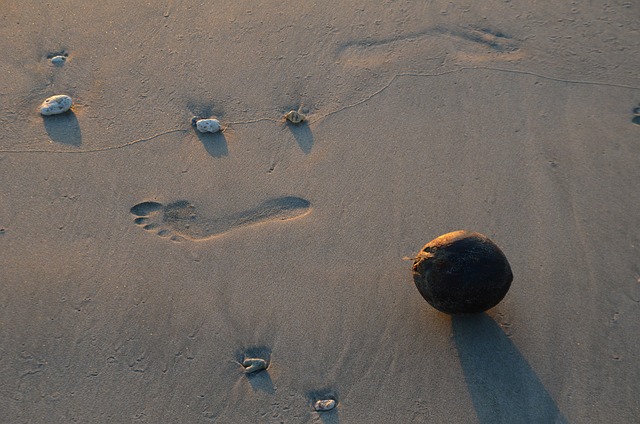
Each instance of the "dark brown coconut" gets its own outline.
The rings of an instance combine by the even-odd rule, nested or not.
[[[427,243],[419,253],[414,261],[413,270],[414,281],[421,295],[434,307],[443,312],[451,314],[478,313],[489,309],[496,305],[503,299],[510,287],[513,277],[512,271],[505,255],[492,241],[482,234],[462,230],[445,234]]]

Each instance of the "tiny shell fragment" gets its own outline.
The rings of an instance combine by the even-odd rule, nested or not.
[[[71,108],[73,102],[70,96],[64,95],[56,95],[46,99],[40,106],[40,113],[45,116],[59,114],[63,113],[67,111]]]
[[[335,408],[337,402],[333,399],[327,399],[325,400],[319,400],[315,402],[314,407],[315,410],[321,412],[325,411],[329,411]]]
[[[297,111],[293,110],[291,110],[284,115],[284,118],[288,121],[294,124],[298,124],[302,122],[306,119],[305,115]]]
[[[218,133],[221,129],[221,125],[219,120],[212,118],[206,119],[199,119],[195,121],[195,125],[198,131],[202,133]]]
[[[267,363],[264,359],[260,358],[245,358],[242,363],[243,367],[245,367],[244,372],[248,374],[257,372],[263,370],[267,369]]]

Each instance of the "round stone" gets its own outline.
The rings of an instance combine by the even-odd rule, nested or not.
[[[48,116],[52,115],[59,114],[66,112],[72,107],[73,102],[70,96],[64,95],[56,95],[46,99],[40,106],[40,113],[44,116]]]
[[[420,293],[430,305],[443,312],[450,314],[479,313],[494,307],[503,299],[510,287],[513,277],[511,269],[506,257],[496,244],[482,234],[461,230],[442,235],[426,244],[415,258],[413,266],[413,279]]]
[[[198,131],[202,133],[216,133],[221,130],[221,126],[220,121],[214,118],[208,118],[206,119],[199,119],[195,120],[195,125]],[[193,123],[193,118],[192,121]]]

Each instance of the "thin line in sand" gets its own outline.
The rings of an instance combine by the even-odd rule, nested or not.
[[[438,73],[415,73],[409,72],[396,74],[382,87],[363,99],[334,111],[322,115],[309,123],[315,123],[329,116],[350,108],[360,105],[366,102],[384,91],[394,83],[399,77],[435,77],[470,70],[484,70],[533,76],[553,81],[571,84],[579,84],[603,86],[608,86],[636,90],[640,90],[640,87],[635,87],[621,84],[602,82],[564,79],[560,78],[552,77],[527,71],[515,70],[481,66],[475,66],[473,67],[466,67],[445,71]]]
[[[471,67],[463,67],[437,73],[429,73],[407,72],[395,74],[389,81],[380,88],[364,98],[356,102],[315,117],[309,120],[309,125],[315,124],[330,116],[365,103],[383,92],[397,80],[402,77],[435,77],[442,76],[459,72],[482,70],[533,76],[552,81],[574,84],[604,86],[629,89],[632,90],[640,90],[640,87],[636,87],[617,83],[602,82],[583,80],[573,80],[549,76],[528,71],[481,66],[475,66]],[[120,149],[156,139],[168,134],[183,133],[190,131],[186,129],[171,129],[155,134],[151,136],[130,141],[120,145],[84,150],[59,150],[31,149],[20,150],[4,149],[0,149],[0,153],[38,153],[71,154],[96,153]],[[283,120],[267,117],[262,117],[248,120],[227,122],[225,127],[233,125],[245,125],[263,122],[272,122],[279,123]]]
[[[131,146],[140,143],[152,140],[168,134],[177,133],[184,133],[190,131],[185,129],[174,129],[161,132],[148,137],[138,139],[130,141],[121,145],[99,148],[83,150],[53,150],[37,149],[15,150],[0,150],[0,153],[43,153],[66,154],[73,154],[92,153],[101,152],[119,149]]]

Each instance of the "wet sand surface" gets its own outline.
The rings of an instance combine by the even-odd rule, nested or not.
[[[0,21],[0,289],[0,422],[387,423],[527,423],[634,422],[640,415],[640,346],[636,340],[640,325],[640,166],[640,57],[640,6],[632,2],[520,5],[505,1],[474,4],[438,1],[425,5],[398,0],[367,6],[354,2],[238,1],[215,5],[192,1],[128,2],[24,2],[2,6]],[[485,314],[453,318],[430,308],[413,285],[410,260],[428,240],[457,229],[479,231],[497,243],[509,260],[515,278],[506,299]],[[37,105],[54,94],[68,94],[75,100],[72,112],[42,118]],[[218,118],[226,130],[215,134],[196,133],[190,123],[193,116]],[[300,109],[308,119],[299,125],[284,122],[283,113]],[[247,374],[243,361],[263,358],[268,369]],[[321,400],[336,400],[335,408],[322,412],[313,407]],[[67,55],[62,66],[50,63],[55,54]]]

